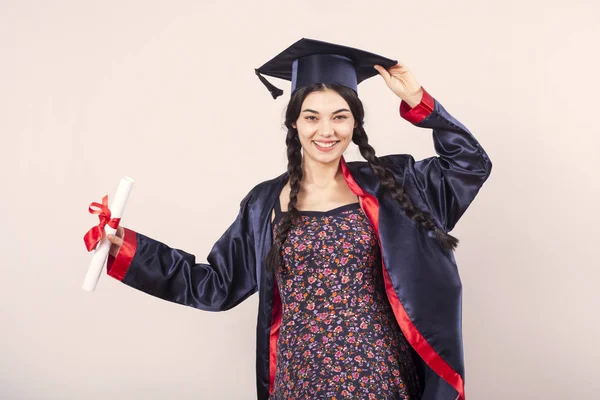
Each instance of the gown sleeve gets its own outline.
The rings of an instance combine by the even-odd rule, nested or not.
[[[125,227],[124,241],[116,257],[109,256],[107,267],[107,274],[132,287],[159,298],[172,302],[208,311],[224,311],[234,307],[257,291],[256,263],[253,234],[248,213],[248,202],[252,196],[250,192],[240,203],[240,210],[235,220],[213,246],[207,257],[207,263],[197,263],[194,255],[174,248]]]
[[[438,226],[447,233],[452,230],[491,173],[492,164],[488,156],[480,144],[465,126],[450,115],[424,88],[423,95],[420,103],[412,108],[402,100],[400,107],[400,115],[415,126],[432,129],[435,151],[439,155],[415,161],[411,155],[402,157],[391,155],[382,157],[392,164],[402,169],[403,180],[410,179],[417,188],[420,196],[429,209]]]

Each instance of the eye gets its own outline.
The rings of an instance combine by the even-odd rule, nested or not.
[[[314,116],[308,116],[304,119],[312,121],[316,120],[316,117]],[[337,118],[343,119],[347,119],[348,117],[344,115],[339,115],[334,118],[334,119]]]

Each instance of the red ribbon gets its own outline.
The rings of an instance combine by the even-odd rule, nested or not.
[[[84,236],[84,240],[87,250],[90,251],[94,250],[103,236],[104,228],[107,224],[116,230],[120,222],[120,218],[111,218],[111,212],[108,207],[108,195],[105,195],[102,200],[102,204],[92,202],[89,207],[89,212],[93,214],[98,214],[100,221],[98,225],[91,228]],[[94,205],[99,210],[93,210]]]

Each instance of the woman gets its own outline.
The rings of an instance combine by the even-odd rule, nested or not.
[[[292,95],[286,111],[288,172],[256,185],[241,202],[238,217],[209,252],[206,263],[196,263],[194,256],[128,229],[119,228],[113,242],[107,273],[133,287],[163,299],[209,311],[226,311],[258,291],[259,307],[257,330],[257,387],[259,399],[332,398],[389,399],[464,399],[464,368],[461,331],[461,285],[452,251],[459,242],[449,234],[492,171],[490,159],[470,132],[425,91],[405,65],[355,49],[302,38],[256,72],[275,97],[281,93],[257,73],[261,72],[292,80]],[[364,113],[355,85],[377,72],[401,100],[400,115],[418,127],[432,128],[437,156],[416,162],[411,155],[401,154],[376,157],[363,127]],[[345,163],[343,153],[352,140],[367,161]],[[383,62],[370,72],[363,67],[379,57]],[[274,74],[282,65],[293,72],[289,75]]]

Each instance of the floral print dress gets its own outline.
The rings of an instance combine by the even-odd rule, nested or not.
[[[345,205],[326,212],[312,211],[300,211],[300,220],[290,229],[282,250],[284,268],[277,271],[276,276],[282,304],[282,320],[277,346],[276,376],[271,400],[314,399],[420,399],[420,387],[413,360],[413,350],[399,328],[388,301],[384,286],[380,250],[377,236],[358,202]],[[276,214],[273,226],[273,235],[283,216],[278,200],[275,207]]]

